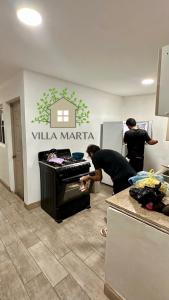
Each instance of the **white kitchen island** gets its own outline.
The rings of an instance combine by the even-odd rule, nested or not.
[[[106,244],[105,282],[105,293],[110,299],[117,300],[123,299],[130,300],[169,300],[169,217],[157,212],[149,211],[141,207],[139,203],[129,196],[129,189],[127,189],[106,200],[109,204],[107,217],[108,223],[108,234]]]

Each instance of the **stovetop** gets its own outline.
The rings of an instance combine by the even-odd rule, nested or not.
[[[45,160],[39,162],[44,163],[50,166],[57,168],[61,168],[69,166],[77,165],[77,164],[79,165],[85,163],[83,162],[87,163],[87,161],[83,159],[84,160],[75,160],[71,158],[62,158],[65,160],[60,164],[53,162],[52,162]]]
[[[91,164],[87,161],[83,159],[81,160],[76,160],[71,157],[71,153],[69,149],[58,149],[60,150],[55,149],[51,149],[51,150],[40,152],[38,153],[39,163],[41,163],[47,165],[53,168],[61,170],[62,169],[68,169],[78,167],[78,168],[83,166],[87,164],[89,165]],[[61,163],[52,162],[48,161],[48,157],[49,158],[51,154],[55,154],[58,158],[61,158],[65,160]]]

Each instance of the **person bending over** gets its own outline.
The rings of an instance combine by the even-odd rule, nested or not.
[[[93,164],[95,168],[95,175],[87,175],[80,178],[80,181],[85,182],[89,180],[97,181],[101,181],[102,179],[102,169],[110,176],[113,182],[113,188],[114,194],[115,194],[130,186],[128,182],[128,178],[134,176],[136,173],[133,168],[132,168],[124,157],[119,153],[113,150],[105,149],[100,149],[100,147],[92,144],[88,146],[86,151],[91,159]]]
[[[100,147],[92,144],[88,146],[86,151],[91,159],[93,164],[95,168],[95,175],[87,175],[80,178],[80,181],[85,183],[89,180],[96,181],[101,181],[102,179],[102,169],[110,176],[113,182],[113,190],[114,194],[115,194],[130,186],[129,182],[128,184],[128,179],[137,174],[134,170],[129,164],[125,158],[119,153],[113,150],[105,149],[100,149]],[[101,230],[101,234],[105,236],[106,236],[107,232],[107,228],[105,228]]]

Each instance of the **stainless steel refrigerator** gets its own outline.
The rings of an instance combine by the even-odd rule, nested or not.
[[[117,121],[119,122],[106,122],[101,125],[101,138],[100,145],[102,149],[111,149],[116,151],[124,155],[125,155],[125,145],[123,145],[123,122],[121,121]],[[110,176],[108,176],[103,170],[103,177],[102,182],[111,186],[113,185]]]

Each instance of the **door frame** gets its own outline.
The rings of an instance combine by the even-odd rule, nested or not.
[[[20,97],[17,97],[8,102],[9,106],[10,113],[10,117],[11,133],[11,144],[12,148],[11,151],[12,167],[13,171],[14,187],[14,191],[24,202],[24,195],[22,199],[21,196],[17,194],[16,189],[16,179],[15,170],[14,155],[14,139],[13,122],[12,109],[12,105],[17,102],[19,102],[20,106],[20,116],[21,128],[21,132],[22,148],[22,161],[23,163],[23,146],[22,131],[22,127],[21,110],[21,104]],[[23,194],[25,190],[24,183],[24,168],[22,163],[22,165],[23,182]]]

